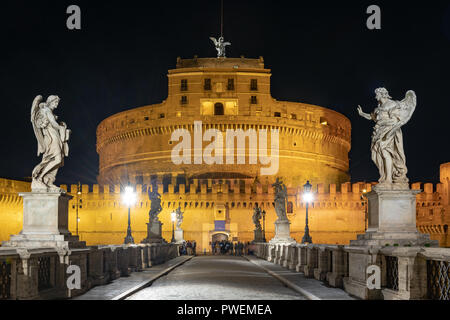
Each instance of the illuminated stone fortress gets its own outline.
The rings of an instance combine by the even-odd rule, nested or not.
[[[186,211],[183,227],[187,238],[208,243],[216,231],[241,240],[252,240],[253,225],[251,221],[252,207],[258,202],[268,213],[268,230],[272,229],[271,223],[275,217],[272,204],[273,198],[271,184],[280,176],[287,185],[295,190],[309,180],[314,184],[342,183],[348,181],[348,153],[350,149],[350,121],[342,115],[326,108],[299,103],[276,101],[270,94],[270,70],[264,68],[263,59],[229,58],[205,58],[183,59],[178,58],[176,69],[169,70],[169,83],[168,98],[160,104],[137,108],[114,115],[101,122],[97,130],[97,149],[100,159],[100,173],[98,178],[99,184],[132,184],[146,187],[156,184],[169,213],[180,204]],[[175,129],[185,129],[194,137],[194,121],[201,121],[202,133],[212,128],[219,130],[225,135],[226,130],[279,130],[279,155],[276,175],[260,175],[262,163],[251,163],[249,154],[257,154],[258,150],[247,141],[243,151],[236,143],[234,150],[236,156],[240,153],[245,153],[245,163],[199,164],[174,164],[170,154],[177,143],[170,140]],[[200,148],[204,148],[210,143],[203,141]],[[193,140],[192,155],[196,152]]]
[[[351,144],[351,123],[345,116],[327,108],[302,103],[278,101],[270,95],[270,69],[265,69],[263,59],[233,58],[196,58],[177,60],[176,68],[168,72],[168,97],[162,103],[130,109],[107,118],[97,127],[97,150],[100,162],[98,184],[91,186],[83,185],[79,191],[76,185],[64,186],[74,197],[70,204],[69,228],[74,234],[77,227],[76,213],[78,204],[78,227],[80,238],[89,245],[123,243],[127,224],[127,210],[120,197],[126,184],[134,185],[139,201],[131,209],[131,228],[136,243],[146,237],[150,201],[147,194],[149,186],[154,186],[162,196],[162,212],[158,215],[163,224],[163,237],[169,242],[172,235],[171,213],[180,206],[185,215],[182,225],[185,240],[196,240],[200,251],[210,250],[209,241],[224,238],[242,241],[253,241],[253,208],[256,204],[266,211],[266,239],[270,240],[274,235],[275,210],[272,184],[278,176],[288,187],[287,213],[291,224],[291,236],[301,242],[305,225],[305,205],[301,196],[304,184],[310,180],[316,195],[309,212],[310,233],[314,243],[345,244],[365,231],[366,201],[362,194],[371,190],[373,183],[350,183],[348,154]],[[201,132],[216,128],[225,135],[226,130],[267,130],[269,140],[271,130],[279,129],[278,172],[271,175],[261,175],[261,170],[272,164],[251,163],[250,158],[259,152],[247,139],[244,148],[234,141],[234,163],[195,164],[193,158],[199,148],[204,150],[212,141],[202,141],[200,146],[195,143],[194,122],[201,122]],[[412,184],[413,189],[424,188],[424,192],[417,196],[418,228],[448,247],[449,193],[450,163],[441,165],[441,183],[434,189],[432,184]],[[5,179],[0,182],[0,240],[8,240],[10,234],[16,234],[21,230],[22,216],[22,201],[16,192],[29,191],[29,184]],[[176,129],[185,129],[191,136],[191,163],[174,164],[171,151],[181,142],[170,140]],[[237,163],[237,156],[245,154],[245,163]],[[268,141],[268,155],[272,152]],[[224,140],[224,159],[226,153]]]
[[[261,182],[274,182],[275,176],[258,177],[262,164],[250,165],[248,158],[249,151],[257,154],[257,150],[246,149],[246,165],[215,164],[211,165],[175,165],[171,159],[171,152],[175,144],[170,141],[172,132],[180,128],[187,129],[193,137],[194,121],[202,121],[203,133],[208,129],[213,128],[223,131],[230,129],[254,130],[267,129],[279,129],[279,169],[277,174],[287,185],[298,186],[304,184],[308,178],[313,183],[339,183],[348,181],[348,153],[350,149],[351,124],[349,120],[337,112],[321,107],[299,103],[277,101],[270,95],[270,70],[264,68],[263,59],[229,58],[205,58],[183,59],[178,58],[176,69],[169,70],[169,83],[168,98],[160,104],[141,107],[116,114],[101,122],[97,130],[97,149],[100,159],[100,173],[98,178],[99,184],[114,183],[128,183],[148,185],[152,179],[157,179],[167,189],[170,182],[178,190],[178,183],[183,181],[189,189],[191,183],[197,184],[206,179],[217,180],[216,183],[230,184],[247,180],[254,181],[257,176]],[[202,143],[204,147],[209,143]]]

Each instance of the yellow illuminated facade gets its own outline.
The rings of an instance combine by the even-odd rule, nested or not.
[[[275,210],[272,184],[278,176],[288,187],[287,213],[290,221],[292,237],[301,242],[305,225],[305,205],[301,196],[303,186],[308,179],[313,185],[314,201],[309,207],[309,221],[310,233],[314,243],[347,244],[359,234],[364,233],[366,210],[363,190],[370,191],[373,183],[349,183],[348,164],[351,130],[350,121],[343,115],[326,108],[302,103],[278,101],[270,96],[271,71],[265,68],[263,59],[229,58],[196,58],[190,59],[178,59],[176,68],[168,72],[168,97],[163,103],[131,109],[114,115],[101,122],[97,129],[97,150],[100,161],[98,184],[92,186],[82,185],[81,193],[77,198],[77,185],[71,185],[68,190],[74,197],[70,204],[69,229],[75,234],[77,199],[79,219],[78,226],[80,238],[90,245],[123,243],[127,224],[127,208],[121,201],[121,193],[127,184],[135,186],[139,200],[131,209],[131,226],[134,239],[139,242],[146,237],[150,205],[147,192],[150,185],[154,185],[162,197],[163,211],[158,215],[163,224],[163,237],[169,242],[172,234],[171,212],[180,206],[184,213],[183,228],[185,240],[196,240],[200,251],[210,251],[209,242],[219,234],[232,240],[251,241],[254,237],[252,220],[253,208],[256,204],[266,211],[266,237],[269,241],[274,235]],[[174,164],[171,151],[179,143],[170,140],[176,129],[185,129],[192,137],[192,155],[208,146],[210,142],[203,141],[200,146],[194,143],[194,122],[200,122],[203,134],[210,129],[218,129],[225,138],[227,130],[268,130],[278,129],[279,135],[278,172],[272,175],[261,175],[261,169],[269,165],[258,162],[251,163],[250,158],[259,151],[247,141],[244,150],[235,147],[233,157],[245,153],[245,164],[233,163],[195,164],[193,160],[189,163]],[[432,239],[439,239],[442,245],[449,245],[448,234],[449,189],[450,163],[441,165],[441,182],[433,191],[433,184],[424,184],[424,192],[417,196],[418,213],[417,221],[420,232],[431,232]],[[29,191],[29,183],[0,179],[0,240],[8,240],[10,234],[16,234],[21,230],[22,216],[22,201],[17,192]],[[412,188],[420,188],[421,184],[413,184]]]

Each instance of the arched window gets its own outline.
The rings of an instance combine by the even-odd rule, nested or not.
[[[222,103],[215,103],[214,108],[214,114],[217,115],[224,115],[224,107]]]
[[[293,213],[293,203],[290,201],[288,201],[287,204],[287,213]]]

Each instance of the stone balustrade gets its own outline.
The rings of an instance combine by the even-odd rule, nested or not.
[[[17,248],[0,248],[0,299],[62,299],[80,295],[95,286],[105,284],[122,276],[128,276],[132,272],[137,272],[154,265],[160,264],[179,255],[178,244],[137,244],[135,245],[121,245],[91,246],[83,249],[57,250],[50,248],[29,249]],[[69,291],[66,283],[68,278],[71,274],[66,273],[69,265],[75,265],[80,267],[81,275],[81,288]]]
[[[401,300],[426,299],[450,300],[449,274],[450,266],[450,249],[448,248],[386,246],[380,249],[375,249],[368,247],[354,247],[339,245],[311,244],[282,244],[256,243],[254,253],[257,257],[267,260],[304,274],[304,276],[322,281],[333,287],[338,287],[359,298],[366,299]],[[366,268],[370,265],[379,265],[381,273],[381,289],[367,289],[366,283],[368,276],[367,272],[365,279],[351,279],[355,281],[359,281],[364,289],[359,291],[348,285],[351,272],[349,268]],[[371,256],[370,261],[358,261],[358,250],[365,254],[370,252]]]

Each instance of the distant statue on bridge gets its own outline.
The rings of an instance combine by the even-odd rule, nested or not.
[[[44,97],[37,95],[32,103],[31,116],[31,120],[34,132],[37,139],[38,145],[37,155],[43,154],[42,161],[32,170],[32,181],[31,188],[33,192],[63,192],[63,190],[54,185],[58,169],[64,165],[64,157],[67,157],[69,152],[68,142],[71,132],[64,122],[57,123],[58,117],[52,113],[57,107],[61,98],[55,95],[48,96],[46,102],[42,102]]]
[[[376,188],[382,188],[409,189],[407,174],[406,159],[403,147],[403,140],[401,127],[409,121],[416,107],[416,95],[411,89],[407,92],[405,98],[401,101],[392,100],[388,92],[385,88],[379,88],[375,90],[378,106],[371,114],[363,113],[361,106],[357,108],[359,115],[369,120],[373,120],[375,124],[373,131],[371,147],[372,159],[378,168],[380,175],[379,183]]]
[[[221,35],[217,41],[216,38],[212,37],[209,38],[213,41],[213,42],[216,49],[218,53],[217,57],[225,57],[225,48],[227,45],[231,45],[231,43],[229,42],[224,42],[224,39]]]
[[[287,189],[285,185],[277,178],[275,183],[271,185],[274,187],[275,195],[275,210],[278,217],[278,220],[282,221],[284,220],[288,220],[287,218],[286,207],[287,193]]]
[[[183,221],[183,213],[185,213],[181,211],[181,209],[180,204],[176,211],[176,230],[181,230],[181,224]]]
[[[150,186],[149,185],[148,192],[149,198],[151,202],[151,207],[149,213],[150,222],[157,222],[159,221],[158,216],[161,211],[162,211],[161,200],[161,196],[157,191],[151,190]],[[152,188],[156,189],[155,185]]]
[[[260,221],[262,217],[261,213],[261,209],[259,208],[257,202],[253,210],[253,217],[252,215],[253,222],[255,225],[255,230],[262,230],[262,227]]]

